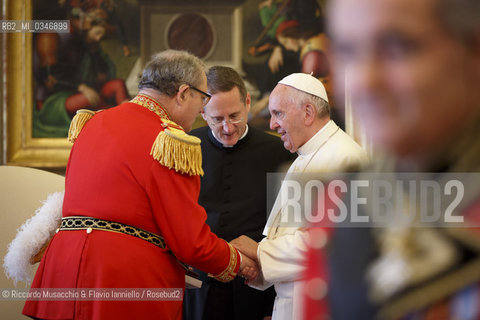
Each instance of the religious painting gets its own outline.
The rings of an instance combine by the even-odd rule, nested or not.
[[[249,16],[249,23],[244,25],[247,37],[244,42],[245,48],[242,66],[247,78],[257,90],[257,95],[252,105],[250,123],[268,131],[269,114],[267,108],[269,94],[280,80],[291,73],[302,72],[311,74],[321,80],[333,105],[333,94],[330,76],[330,64],[327,57],[327,51],[328,39],[325,32],[324,21],[324,11],[325,1],[319,0],[265,0],[261,1],[251,1],[250,9],[255,9],[255,13]]]
[[[187,0],[181,2],[170,0],[64,0],[24,1],[6,0],[6,20],[69,20],[69,32],[19,32],[6,34],[6,72],[7,156],[7,164],[47,168],[65,168],[71,146],[66,137],[71,119],[78,109],[86,108],[95,110],[109,108],[133,97],[137,92],[138,79],[144,65],[154,53],[170,48],[190,51],[203,59],[207,66],[224,65],[232,67],[241,73],[252,96],[252,111],[250,123],[268,131],[268,94],[282,77],[293,72],[308,72],[321,79],[330,91],[329,66],[325,53],[326,39],[323,28],[323,0],[210,0],[206,2]],[[205,124],[200,116],[194,127]]]
[[[137,0],[49,0],[39,1],[25,0],[21,1],[5,0],[4,8],[5,20],[17,21],[17,31],[3,34],[6,39],[4,48],[6,83],[5,98],[2,103],[6,116],[6,164],[53,169],[63,171],[66,165],[71,145],[66,139],[69,125],[74,114],[79,108],[100,109],[108,108],[128,99],[137,93],[138,76],[140,71],[139,5]],[[55,30],[32,30],[35,21],[68,21],[68,31],[63,28],[64,24],[55,24]],[[30,25],[30,30],[22,28],[26,25]]]
[[[203,59],[208,66],[217,65],[224,65],[232,67],[241,73],[247,83],[247,88],[252,96],[252,106],[249,124],[268,130],[269,114],[267,108],[269,93],[281,78],[294,72],[302,72],[311,73],[323,82],[330,96],[332,95],[329,64],[326,54],[327,38],[324,32],[324,0],[213,0],[203,3],[187,0],[181,3],[170,1],[158,1],[140,0],[141,12],[142,61],[146,61],[153,53],[170,48],[176,48],[190,51]],[[200,116],[193,128],[206,124]]]
[[[79,109],[87,108],[93,110],[110,108],[130,99],[131,95],[127,88],[127,80],[138,56],[138,35],[139,31],[138,16],[138,2],[122,0],[50,0],[46,1],[33,1],[32,6],[32,20],[50,20],[69,21],[69,32],[47,33],[33,33],[33,65],[34,93],[32,127],[32,138],[65,138],[72,118]]]

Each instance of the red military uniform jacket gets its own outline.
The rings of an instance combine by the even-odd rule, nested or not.
[[[55,235],[45,253],[31,288],[185,288],[184,270],[168,250],[172,251],[179,260],[215,275],[228,273],[231,279],[239,268],[239,253],[223,240],[216,237],[205,223],[206,213],[197,201],[200,187],[199,176],[180,173],[161,164],[149,154],[158,133],[163,130],[161,117],[169,117],[156,101],[140,94],[132,101],[98,113],[86,124],[72,148],[66,172],[66,185],[63,216],[87,216],[131,225],[163,236],[168,249],[162,249],[144,240],[126,234],[97,230],[88,233],[84,230],[62,230]],[[28,300],[23,311],[25,315],[46,319],[181,319],[181,301],[41,301]]]

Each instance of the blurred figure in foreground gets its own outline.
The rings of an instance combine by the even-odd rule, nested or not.
[[[336,88],[343,87],[345,74],[355,116],[364,126],[376,149],[386,154],[388,159],[377,166],[383,171],[406,172],[436,172],[438,177],[457,172],[480,172],[480,92],[477,87],[480,82],[480,2],[476,0],[336,0],[330,2],[328,15],[333,54]],[[311,248],[306,297],[308,319],[330,316],[334,319],[478,319],[480,315],[480,233],[473,228],[446,228],[336,228],[328,244],[329,250]],[[460,211],[467,227],[478,226],[480,206],[480,189],[476,181],[465,186],[465,204]],[[315,281],[326,278],[330,281],[328,287],[321,295],[316,293]],[[326,271],[322,266],[328,261]]]

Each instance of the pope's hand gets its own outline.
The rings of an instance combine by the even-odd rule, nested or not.
[[[258,261],[257,253],[258,243],[252,239],[244,235],[241,236],[231,241],[230,244],[236,248],[242,253],[247,256],[251,259],[255,261]]]
[[[239,273],[242,277],[246,279],[245,282],[247,283],[251,281],[254,281],[257,277],[259,272],[259,268],[256,262],[251,259],[247,256],[246,255],[242,255],[242,259],[240,267],[240,271]]]

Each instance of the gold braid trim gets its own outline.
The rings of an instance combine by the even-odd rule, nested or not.
[[[163,130],[157,136],[151,148],[150,155],[162,165],[183,174],[194,175],[204,175],[202,167],[201,140],[195,136],[187,135],[181,126],[170,120],[170,116],[166,110],[154,99],[144,94],[140,94],[130,101],[148,109],[156,114],[161,118]]]
[[[144,107],[157,114],[161,119],[165,119],[170,120],[171,118],[168,112],[162,107],[158,101],[151,97],[144,94],[139,94],[133,98],[130,102],[137,104]]]
[[[85,125],[95,114],[95,112],[91,110],[85,109],[79,109],[76,113],[71,122],[68,133],[68,141],[72,143],[76,142],[75,141],[78,137],[81,131]]]
[[[228,282],[232,280],[236,277],[238,271],[237,264],[239,264],[238,260],[239,254],[235,248],[231,245],[228,243],[226,244],[229,246],[230,252],[230,256],[229,263],[226,269],[219,274],[214,276],[213,277],[217,280],[223,282]]]

